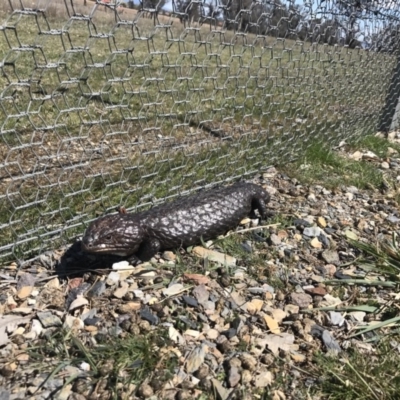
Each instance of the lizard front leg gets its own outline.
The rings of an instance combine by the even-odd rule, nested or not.
[[[139,250],[136,255],[141,261],[147,261],[151,259],[160,249],[161,245],[159,240],[155,238],[152,238],[145,240],[140,246]]]

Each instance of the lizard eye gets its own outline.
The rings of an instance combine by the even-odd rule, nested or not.
[[[108,235],[104,238],[108,241],[110,241],[112,237],[111,234]]]

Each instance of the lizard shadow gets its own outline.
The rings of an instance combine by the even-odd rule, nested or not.
[[[56,274],[61,278],[71,278],[80,277],[86,273],[96,272],[97,273],[103,274],[110,270],[114,263],[125,260],[124,257],[113,255],[95,255],[84,252],[81,248],[81,242],[79,239],[67,249],[58,262],[55,267]]]

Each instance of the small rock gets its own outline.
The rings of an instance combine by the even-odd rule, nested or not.
[[[309,295],[305,293],[291,293],[290,297],[293,304],[298,306],[301,308],[308,308],[308,307],[312,302],[312,297]]]
[[[201,284],[194,288],[192,292],[193,295],[197,300],[200,304],[202,304],[209,300],[209,293],[205,285]]]
[[[280,309],[278,309],[268,308],[268,310],[272,315],[275,321],[277,321],[278,325],[285,317],[286,319],[287,314],[284,310]]]
[[[23,300],[30,296],[34,288],[33,286],[25,286],[18,290],[17,297],[21,300]]]
[[[247,310],[249,313],[249,314],[253,315],[261,311],[264,301],[259,299],[253,299],[251,302],[247,303]]]
[[[228,389],[224,388],[220,382],[217,379],[213,378],[212,377],[211,382],[218,396],[217,398],[218,398],[221,400],[227,400],[229,397],[233,389]]]
[[[295,362],[298,363],[300,363],[306,361],[306,356],[303,354],[302,354],[295,352],[291,351],[290,354],[291,359]]]
[[[361,160],[362,156],[362,153],[359,151],[358,151],[354,152],[354,153],[350,155],[350,158],[356,161],[357,161]]]
[[[150,397],[153,396],[154,392],[151,386],[147,384],[144,383],[139,387],[138,392],[139,396],[145,398],[145,399]]]
[[[199,346],[198,346],[191,351],[186,360],[185,366],[186,368],[186,372],[190,374],[191,374],[198,370],[203,363],[207,352],[207,348],[208,347],[203,344]]]
[[[206,333],[207,338],[210,340],[216,340],[217,338],[220,334],[216,329],[209,329]]]
[[[326,275],[331,276],[333,276],[336,272],[337,269],[335,265],[331,264],[327,264],[323,267],[323,271],[324,269]]]
[[[129,314],[135,311],[136,311],[140,310],[141,306],[141,303],[132,301],[133,302],[128,302],[124,304],[120,304],[118,307],[118,312],[122,313],[123,314]]]
[[[234,266],[236,266],[236,260],[235,258],[223,253],[218,252],[213,250],[206,249],[202,247],[198,246],[197,246],[193,248],[192,253],[199,257],[207,259],[210,261],[216,262],[220,264],[233,267]]]
[[[182,276],[188,281],[193,281],[200,285],[202,284],[204,285],[210,282],[210,278],[204,275],[198,274],[194,274],[186,273]]]
[[[83,307],[89,304],[89,301],[82,295],[78,295],[74,301],[73,300],[68,309],[70,311]]]
[[[181,293],[184,288],[184,286],[183,285],[179,283],[175,283],[170,286],[169,287],[162,290],[163,295],[167,297],[179,294],[180,293]]]
[[[349,315],[353,316],[353,318],[359,322],[364,322],[364,319],[366,315],[366,313],[361,311],[354,311],[349,313]]]
[[[50,312],[39,312],[38,311],[37,316],[44,328],[55,327],[61,327],[62,323],[59,317],[54,315]]]
[[[194,297],[190,296],[183,295],[182,298],[185,303],[189,306],[194,307],[198,307],[199,303],[198,302]]]
[[[229,387],[233,388],[236,387],[239,382],[240,382],[241,376],[237,367],[232,367],[229,369],[228,376],[228,381]]]
[[[338,312],[331,311],[329,312],[331,321],[334,326],[339,326],[343,325],[344,321],[345,321],[342,315]]]
[[[317,222],[317,223],[321,228],[325,228],[327,225],[327,224],[326,220],[322,217],[318,217]]]
[[[164,251],[162,255],[163,258],[168,261],[176,261],[176,255],[171,251]]]
[[[255,357],[247,353],[244,353],[239,356],[243,368],[250,371],[250,372],[255,370],[257,366],[257,361]]]
[[[89,298],[96,297],[100,296],[106,289],[106,287],[105,282],[101,281],[98,281],[91,287],[87,294],[87,295]]]
[[[64,327],[66,327],[75,330],[80,330],[84,328],[84,322],[79,318],[74,317],[70,315],[67,315],[64,322]]]
[[[4,388],[0,388],[0,400],[10,400],[10,392]]]
[[[264,315],[264,319],[271,333],[276,334],[280,334],[280,331],[278,323],[275,319],[268,315]]]
[[[389,163],[388,163],[385,161],[381,163],[381,168],[385,169],[389,169],[390,167]]]
[[[151,324],[153,325],[157,325],[159,322],[159,318],[155,315],[154,315],[149,311],[147,307],[140,311],[140,316],[143,320],[147,321]]]
[[[307,200],[310,202],[315,202],[317,200],[315,194],[313,193],[311,193],[307,196]]]
[[[291,304],[287,304],[284,309],[287,314],[289,315],[293,315],[298,314],[300,309],[298,305]]]
[[[329,350],[335,352],[341,352],[341,349],[339,345],[336,341],[331,335],[329,331],[325,330],[324,330],[322,334],[322,340],[327,348]]]
[[[349,192],[347,192],[346,191],[345,196],[349,201],[352,201],[354,198],[354,194]]]
[[[305,235],[312,238],[320,236],[322,232],[320,228],[316,226],[314,227],[308,227],[304,228],[303,233]]]
[[[323,296],[327,294],[327,292],[325,288],[318,286],[317,287],[305,288],[304,290],[308,293],[312,295],[314,295]]]
[[[257,387],[265,387],[271,384],[272,383],[274,378],[272,373],[269,371],[264,371],[255,377],[254,382],[254,386]]]
[[[125,260],[126,261],[121,261],[113,264],[112,267],[113,270],[124,270],[125,268],[129,268],[129,262]]]
[[[278,235],[274,234],[271,234],[269,238],[268,239],[268,244],[277,246],[277,245],[281,244],[281,239]]]
[[[340,262],[339,255],[335,250],[324,250],[321,255],[324,261],[328,264],[340,265],[339,264]]]
[[[110,272],[107,278],[106,283],[107,285],[111,286],[115,285],[119,282],[120,278],[119,272],[113,271],[111,272]]]
[[[374,153],[373,152],[368,150],[368,151],[365,152],[362,156],[362,158],[369,159],[367,158],[378,159],[380,158]]]
[[[397,217],[393,215],[391,215],[387,217],[387,220],[392,223],[394,224],[398,224],[400,222],[400,218]]]
[[[128,291],[128,284],[126,282],[122,282],[123,284],[122,283],[121,287],[114,291],[113,296],[120,299],[124,297]]]
[[[351,240],[356,240],[354,241],[358,240],[358,237],[356,233],[349,229],[344,232],[346,237]]]
[[[304,219],[294,219],[293,221],[293,225],[296,227],[308,227],[310,226],[310,222]]]
[[[318,240],[319,239],[315,237],[310,241],[310,245],[314,248],[318,249],[322,248],[322,243]]]
[[[250,383],[252,380],[253,377],[252,372],[246,369],[242,371],[241,381],[242,385],[246,385]]]

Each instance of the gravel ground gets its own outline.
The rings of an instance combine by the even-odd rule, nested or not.
[[[393,289],[381,286],[335,286],[328,280],[366,277],[355,262],[359,251],[349,244],[355,239],[369,244],[390,237],[398,230],[400,218],[394,192],[363,191],[353,187],[343,187],[331,190],[319,185],[305,186],[272,168],[253,180],[271,193],[270,218],[264,221],[245,219],[236,231],[201,246],[161,254],[150,262],[134,267],[115,257],[98,258],[80,252],[79,240],[71,246],[43,254],[38,258],[19,267],[14,263],[3,266],[0,276],[0,399],[106,399],[110,398],[143,399],[254,399],[268,391],[270,399],[301,399],[300,388],[318,386],[320,378],[311,372],[315,352],[339,354],[351,347],[364,352],[374,352],[374,346],[366,341],[369,335],[351,337],[359,326],[380,318],[379,314],[370,315],[362,311],[318,310],[322,307],[366,304],[370,297],[383,304],[393,299]],[[390,170],[396,180],[400,165],[395,159],[387,161],[368,155],[351,153],[349,157],[369,157],[384,171]],[[290,385],[278,383],[283,375],[290,378]],[[384,279],[369,273],[368,278]]]

